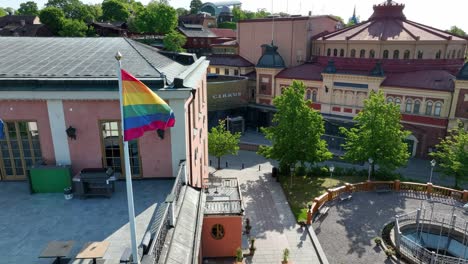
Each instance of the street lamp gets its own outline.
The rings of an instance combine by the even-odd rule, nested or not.
[[[333,164],[331,164],[329,168],[330,174],[330,178],[332,178],[332,174],[333,174],[335,168]]]
[[[433,170],[436,164],[436,162],[434,158],[433,161],[432,159],[430,163],[431,165],[431,169],[429,182],[432,183]]]
[[[370,181],[371,173],[371,168],[374,161],[372,158],[369,158],[368,160],[369,164],[368,179],[368,181]]]

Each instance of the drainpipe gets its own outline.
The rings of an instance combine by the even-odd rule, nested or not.
[[[193,170],[192,166],[193,162],[192,157],[192,139],[193,141],[192,135],[193,131],[192,124],[192,106],[196,93],[196,89],[193,89],[191,90],[192,96],[189,100],[190,100],[188,104],[188,125],[189,129],[188,130],[189,138],[188,142],[189,146],[189,158],[190,174],[189,181],[190,185],[192,185],[193,175]]]

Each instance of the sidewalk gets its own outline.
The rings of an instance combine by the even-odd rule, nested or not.
[[[212,166],[209,170],[217,177],[237,177],[239,182],[240,188],[242,193],[245,210],[245,217],[250,218],[252,227],[251,236],[256,238],[255,245],[257,249],[254,256],[246,258],[246,263],[265,264],[276,263],[280,263],[282,259],[282,253],[285,248],[290,249],[290,259],[294,264],[319,263],[315,250],[311,241],[308,237],[306,230],[300,228],[297,224],[288,204],[286,198],[280,185],[271,176],[272,163],[253,152],[240,151],[239,156],[227,156],[222,162],[228,161],[230,168],[220,170],[216,171]],[[246,169],[240,169],[243,162]]]

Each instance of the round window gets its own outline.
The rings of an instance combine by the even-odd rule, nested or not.
[[[221,224],[214,224],[211,230],[211,234],[214,239],[219,240],[223,238],[225,233],[224,228]]]

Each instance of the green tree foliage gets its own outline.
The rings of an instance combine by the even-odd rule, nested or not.
[[[340,130],[346,137],[346,143],[342,145],[346,151],[343,158],[349,161],[356,162],[364,162],[371,158],[374,160],[372,167],[372,174],[374,171],[374,166],[378,165],[385,170],[392,170],[405,164],[410,156],[405,139],[409,136],[410,132],[404,130],[400,122],[401,116],[399,106],[393,103],[386,103],[384,95],[382,91],[377,92],[371,91],[369,98],[364,101],[364,108],[360,113],[353,118],[357,122],[352,129],[340,128]]]
[[[185,44],[187,40],[185,36],[181,34],[177,31],[174,30],[167,34],[166,34],[163,40],[164,45],[165,49],[169,51],[179,52],[183,52],[186,51],[182,48]]]
[[[88,12],[92,18],[93,21],[97,21],[101,20],[103,13],[102,6],[101,4],[97,4],[91,5],[85,5],[85,7],[88,11]],[[86,21],[89,22],[91,21]]]
[[[246,14],[239,6],[235,6],[232,10],[233,20],[235,22],[237,22],[241,20],[245,20],[247,18]]]
[[[128,6],[124,4],[117,0],[107,0],[102,3],[102,13],[103,11],[102,19],[105,21],[127,21],[128,18],[130,14],[128,10]]]
[[[62,10],[65,16],[65,18],[76,19],[84,21],[89,21],[94,19],[88,8],[79,0],[48,0],[47,4],[46,2],[46,7],[54,7],[58,8]]]
[[[239,145],[240,133],[233,134],[226,129],[225,122],[224,120],[220,120],[218,126],[212,128],[208,135],[208,145],[209,153],[217,158],[217,164],[218,162],[217,168],[220,169],[220,158],[223,156],[228,154],[237,155],[239,149]]]
[[[458,187],[460,182],[466,182],[468,179],[468,132],[464,128],[463,123],[459,121],[457,128],[451,130],[449,135],[439,143],[436,147],[437,151],[429,154],[437,160],[440,167],[443,172],[448,176],[454,177],[455,181],[455,186]]]
[[[61,30],[59,31],[59,35],[63,37],[85,37],[88,30],[87,24],[82,21],[73,19],[64,19],[63,22]]]
[[[446,30],[449,32],[456,35],[462,36],[466,36],[466,32],[460,28],[456,27],[458,26],[453,26],[449,29],[451,30]]]
[[[134,29],[138,32],[153,32],[162,34],[166,34],[172,31],[177,25],[177,13],[175,9],[167,5],[155,2],[151,2],[146,8],[137,13],[135,17],[131,19],[131,28]]]
[[[6,13],[7,14],[15,15],[16,13],[15,9],[14,9],[10,7],[6,7],[5,9],[4,7],[4,10]]]
[[[326,142],[320,138],[325,132],[323,119],[320,113],[310,107],[311,101],[305,101],[305,87],[303,83],[295,80],[292,85],[286,89],[282,95],[276,97],[273,101],[274,106],[279,110],[274,114],[273,122],[278,125],[262,129],[262,131],[268,139],[272,142],[272,146],[262,146],[259,151],[260,154],[267,158],[278,160],[282,165],[289,166],[294,165],[299,161],[302,166],[307,162],[311,164],[332,158],[332,154],[328,151]]]
[[[220,28],[233,29],[233,30],[237,29],[237,24],[234,22],[232,22],[226,21],[218,24],[218,28]]]
[[[20,7],[17,11],[17,14],[20,15],[32,15],[37,16],[39,13],[38,7],[36,3],[32,1],[27,1],[29,2],[22,3],[21,2]]]
[[[197,14],[200,10],[203,4],[201,1],[202,0],[192,0],[190,3],[190,13],[193,14]]]
[[[259,8],[255,14],[255,17],[253,18],[264,18],[272,15],[271,14],[270,12],[269,12],[264,8],[260,9]]]
[[[179,17],[182,16],[190,14],[190,11],[184,8],[177,8],[176,10],[177,14]]]
[[[61,30],[63,22],[64,16],[64,14],[62,10],[56,7],[47,7],[41,10],[39,15],[41,23],[45,24],[54,34],[55,36]]]
[[[7,15],[7,12],[2,8],[0,8],[0,17]]]

